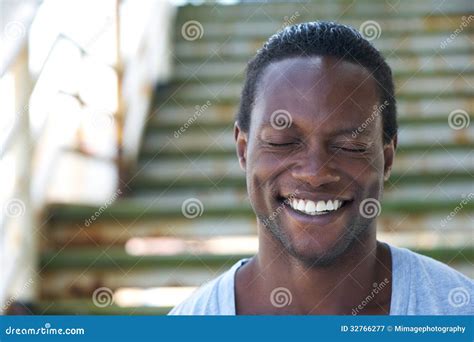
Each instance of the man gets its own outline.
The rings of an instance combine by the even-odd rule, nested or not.
[[[201,287],[189,298],[172,310],[170,314],[181,315],[287,314],[296,315],[320,314],[327,315],[383,314],[401,315],[422,314],[474,314],[470,300],[473,290],[473,281],[445,265],[405,249],[393,247],[376,240],[376,216],[369,213],[379,209],[384,183],[389,177],[397,144],[396,104],[391,70],[379,52],[354,29],[330,22],[314,22],[291,26],[271,37],[249,64],[235,128],[235,137],[239,162],[245,172],[250,202],[257,217],[259,237],[259,252],[253,258],[240,261],[224,274]],[[452,304],[454,295],[468,296],[467,305]]]

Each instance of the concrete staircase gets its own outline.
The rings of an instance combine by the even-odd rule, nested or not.
[[[145,289],[158,287],[197,286],[221,273],[241,257],[251,255],[256,249],[255,220],[247,199],[244,175],[238,166],[232,134],[233,120],[244,75],[245,64],[266,38],[286,24],[319,19],[331,19],[357,27],[369,20],[375,20],[381,28],[380,37],[372,41],[383,53],[395,72],[400,125],[399,146],[392,177],[387,183],[379,229],[381,239],[417,250],[451,265],[472,277],[474,258],[472,220],[474,209],[472,176],[474,172],[474,125],[454,130],[448,123],[448,115],[455,110],[464,110],[471,121],[474,107],[471,87],[474,83],[473,48],[474,33],[472,26],[461,27],[473,10],[469,1],[420,1],[398,0],[378,2],[338,0],[329,2],[317,1],[294,4],[289,3],[185,6],[178,11],[174,56],[175,66],[173,82],[157,89],[155,106],[150,116],[137,169],[122,188],[127,194],[105,210],[93,224],[86,228],[83,221],[99,209],[88,206],[57,204],[50,207],[50,222],[43,230],[41,265],[41,300],[37,306],[38,313],[53,314],[126,314],[167,313],[170,304],[119,306],[117,291],[112,305],[98,306],[92,299],[95,290],[102,287],[115,291],[121,288]],[[201,38],[191,40],[183,38],[182,27],[191,20],[198,21],[203,29]],[[183,214],[182,205],[188,199],[198,199],[202,205],[195,219]],[[460,27],[461,31],[442,49],[441,44]]]

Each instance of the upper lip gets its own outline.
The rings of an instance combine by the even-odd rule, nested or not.
[[[340,195],[333,195],[325,193],[312,193],[300,191],[292,193],[291,193],[287,195],[281,195],[286,199],[290,198],[292,199],[294,198],[299,199],[310,200],[314,202],[321,201],[337,200],[344,201],[349,201],[352,199],[348,197]]]

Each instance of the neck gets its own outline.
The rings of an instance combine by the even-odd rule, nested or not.
[[[282,249],[281,244],[260,230],[259,241],[259,252],[252,262],[256,281],[256,285],[263,294],[270,294],[276,287],[285,287],[291,294],[292,301],[290,306],[276,309],[279,313],[300,314],[351,314],[352,310],[357,307],[373,288],[374,283],[379,284],[387,274],[386,270],[381,270],[386,267],[380,263],[380,259],[383,247],[376,241],[375,226],[358,239],[331,265],[322,267],[309,267],[299,260]]]

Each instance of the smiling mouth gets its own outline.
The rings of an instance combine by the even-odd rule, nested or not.
[[[282,199],[285,204],[293,210],[297,212],[312,216],[325,215],[336,212],[345,206],[349,201],[344,200],[340,199],[335,199],[324,201],[325,200],[314,201],[305,199],[295,198],[285,198],[287,199]]]

